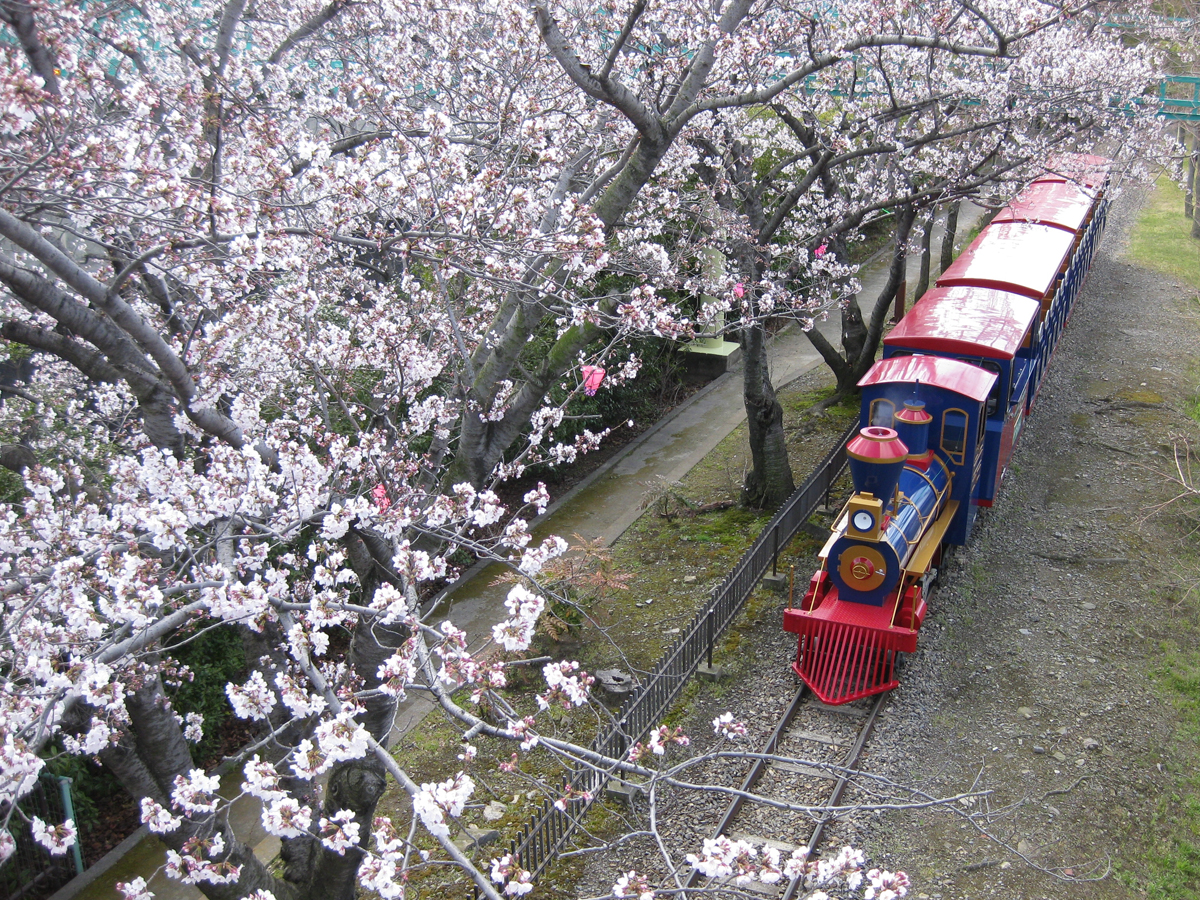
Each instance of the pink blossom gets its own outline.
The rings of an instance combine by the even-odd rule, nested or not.
[[[376,508],[379,512],[385,512],[391,505],[391,501],[388,496],[386,487],[382,484],[377,484],[371,491],[371,497],[375,504]]]
[[[340,810],[331,817],[322,817],[319,821],[319,832],[322,844],[340,855],[344,855],[347,849],[358,844],[360,827],[353,812],[349,810]]]
[[[76,842],[78,836],[73,819],[68,819],[56,826],[49,826],[37,816],[33,816],[31,820],[31,828],[33,836],[37,842],[47,849],[53,856],[65,855]]]

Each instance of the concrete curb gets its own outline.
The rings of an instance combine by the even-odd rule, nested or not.
[[[150,834],[148,826],[142,825],[104,855],[97,862],[75,877],[51,896],[48,900],[71,900],[105,874],[135,846]]]

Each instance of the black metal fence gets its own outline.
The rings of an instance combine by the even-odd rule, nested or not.
[[[36,816],[48,825],[55,826],[74,816],[70,796],[70,779],[44,774],[31,791],[19,800],[18,807],[20,812],[9,819],[9,830],[16,846],[11,856],[0,865],[0,898],[7,900],[47,897],[69,881],[83,869],[77,846],[63,856],[53,856],[34,840],[30,826],[26,820]]]
[[[735,619],[760,579],[771,569],[776,570],[779,552],[796,534],[820,504],[827,503],[829,493],[846,464],[846,444],[859,429],[857,418],[835,447],[785,503],[711,597],[676,643],[667,651],[640,688],[619,712],[615,724],[591,746],[601,758],[621,758],[661,720],[705,657],[710,661],[713,647]],[[574,770],[569,780],[573,797],[586,792],[590,797],[569,801],[565,811],[547,800],[511,844],[508,852],[537,879],[554,860],[594,800],[600,796],[612,775],[610,771],[597,765]]]

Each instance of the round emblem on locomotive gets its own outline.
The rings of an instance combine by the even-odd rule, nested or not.
[[[886,561],[883,555],[871,545],[860,545],[849,546],[840,555],[838,563],[839,573],[847,587],[860,591],[867,592],[874,590],[882,585],[887,575]]]

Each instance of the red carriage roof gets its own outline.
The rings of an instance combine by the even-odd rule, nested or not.
[[[997,378],[995,374],[960,360],[931,356],[914,355],[892,358],[876,362],[872,368],[858,383],[860,388],[880,384],[903,383],[913,384],[918,383],[956,392],[980,403],[987,398]]]
[[[1029,222],[1050,225],[1076,233],[1082,226],[1095,201],[1091,193],[1073,183],[1059,182],[1036,182],[1028,187],[993,219],[993,224],[1012,222]]]
[[[1040,305],[1036,300],[1005,291],[967,286],[937,287],[927,291],[884,340],[885,345],[961,355],[1011,359],[1021,347],[1026,334],[1039,315]]]
[[[937,280],[937,286],[965,285],[1010,291],[1037,299],[1043,297],[1054,285],[1055,279],[1073,244],[1075,234],[1048,225],[1014,222],[988,226]]]
[[[1112,164],[1110,159],[1100,156],[1078,153],[1066,153],[1050,157],[1046,164],[1046,173],[1035,181],[1040,182],[1071,182],[1088,187],[1102,187],[1108,177]]]

